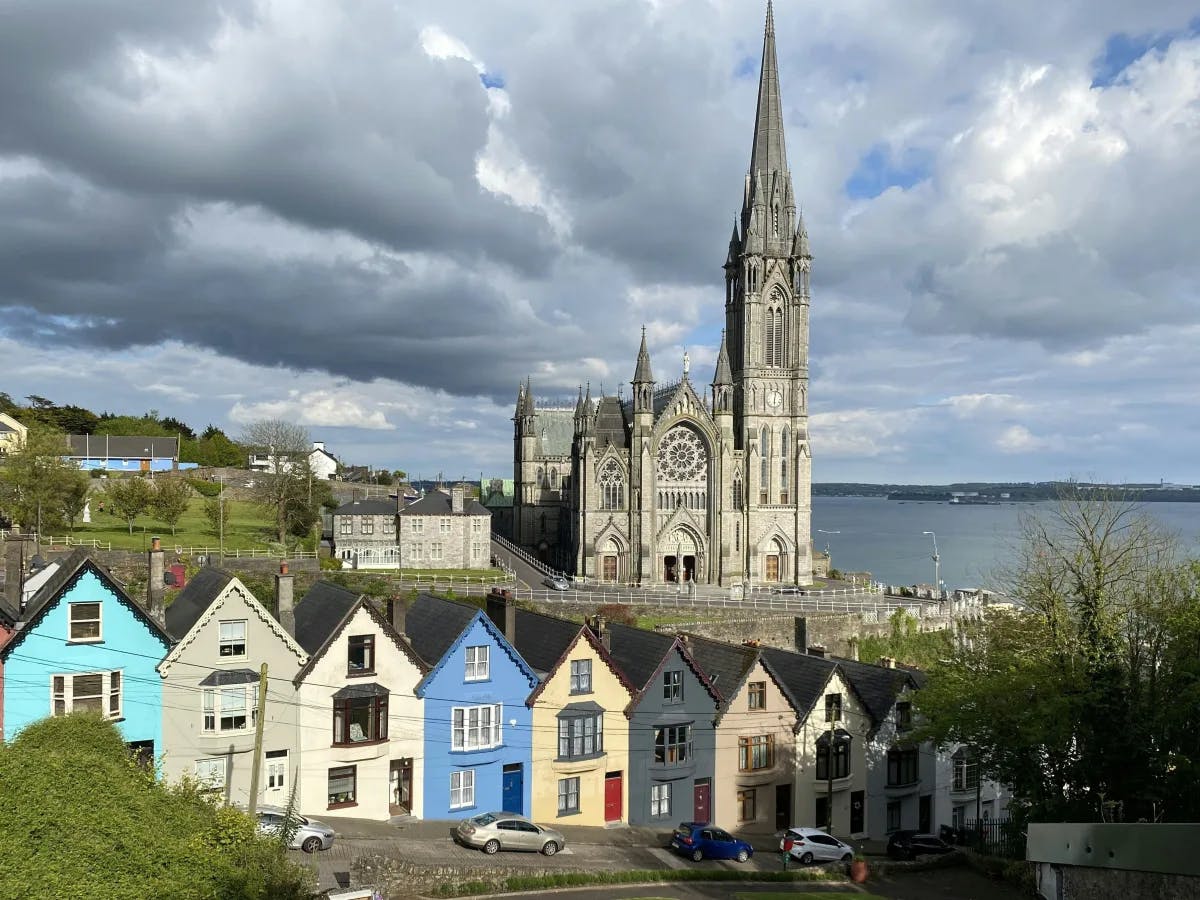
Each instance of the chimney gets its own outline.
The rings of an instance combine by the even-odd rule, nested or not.
[[[608,627],[606,618],[602,615],[598,613],[586,621],[586,623],[592,632],[600,642],[606,651],[611,651],[611,633]]]
[[[295,637],[294,579],[294,575],[289,572],[289,567],[287,561],[281,561],[279,572],[275,577],[276,615],[279,622],[289,635]]]
[[[4,592],[11,608],[18,611],[22,609],[22,599],[25,568],[25,552],[26,542],[24,538],[19,532],[18,526],[14,525],[10,533],[5,540],[5,583]]]
[[[684,649],[690,651],[690,635],[686,633],[681,633],[679,636],[680,641]]]
[[[397,597],[391,597],[386,602],[386,613],[389,621],[397,633],[401,635],[405,635],[407,606],[401,598]]]
[[[464,510],[464,495],[465,491],[464,486],[461,482],[451,487],[451,513],[462,513]]]
[[[894,669],[896,666],[896,659],[891,657],[884,656],[879,658],[878,665],[885,668]]]
[[[148,553],[148,568],[147,609],[155,618],[161,621],[164,617],[165,581],[165,569],[164,554],[159,537],[153,537],[151,541],[151,547]]]
[[[313,441],[313,450],[318,451],[324,451],[325,446],[323,441]]]
[[[513,602],[511,592],[493,588],[487,596],[486,611],[489,618],[502,630],[507,641],[515,646],[516,620],[516,608]]]
[[[859,642],[857,638],[852,638],[847,642],[848,650],[848,658],[853,661],[859,661]]]
[[[824,658],[826,655],[826,647],[822,644],[815,644],[808,646],[807,651],[808,655]]]

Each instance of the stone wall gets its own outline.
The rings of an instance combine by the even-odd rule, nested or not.
[[[487,893],[504,890],[506,879],[516,876],[539,876],[562,875],[563,867],[543,868],[528,866],[506,866],[495,864],[468,866],[447,864],[439,865],[426,865],[378,855],[364,855],[355,858],[351,868],[354,884],[374,886],[388,900],[432,895],[439,888],[451,885],[477,884],[487,886]]]

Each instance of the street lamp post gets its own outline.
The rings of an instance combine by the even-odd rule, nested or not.
[[[931,536],[932,540],[933,550],[932,560],[934,565],[934,584],[935,598],[940,600],[941,583],[940,582],[940,557],[938,551],[936,540],[936,535],[934,531],[924,531],[923,534]]]

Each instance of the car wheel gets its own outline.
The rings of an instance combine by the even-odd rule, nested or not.
[[[703,859],[703,852],[699,849],[695,849],[691,855],[692,860],[698,862]]]
[[[489,855],[495,854],[500,848],[500,844],[498,840],[494,839],[490,839],[482,847],[483,852]]]
[[[850,863],[853,858],[852,854],[846,852],[841,858],[842,863]]]
[[[748,850],[742,849],[737,852],[736,860],[740,863],[744,863],[749,859],[749,855]]]
[[[303,841],[301,845],[301,850],[306,853],[313,854],[321,849],[321,839],[315,836],[310,836]]]
[[[559,847],[555,841],[548,841],[543,847],[541,851],[545,856],[554,856],[558,851]]]
[[[812,852],[806,852],[801,856],[800,860],[801,864],[806,865],[811,865],[814,859]]]

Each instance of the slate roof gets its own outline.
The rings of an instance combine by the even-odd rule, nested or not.
[[[899,694],[905,685],[914,683],[911,674],[904,669],[890,668],[839,658],[834,661],[843,672],[845,677],[863,702],[876,726],[885,720],[894,705]]]
[[[339,585],[319,579],[295,606],[295,638],[302,648],[311,656],[323,647],[359,601],[360,595]]]
[[[619,399],[614,397],[603,397],[598,403],[593,431],[594,431],[596,447],[601,449],[610,444],[622,448],[627,448],[629,444],[628,420],[625,407]]]
[[[178,459],[178,437],[168,437],[98,435],[69,435],[67,439],[71,456],[77,458]]]
[[[438,598],[422,593],[408,608],[405,620],[405,633],[415,651],[428,665],[433,666],[438,662],[480,610],[476,607]]]
[[[233,579],[232,574],[216,567],[206,566],[194,575],[166,609],[165,618],[167,632],[176,640],[181,640],[204,614],[214,601]]]
[[[688,634],[688,649],[721,698],[721,707],[725,707],[757,661],[759,654],[758,648],[742,645],[731,644]]]
[[[534,427],[535,433],[539,436],[541,453],[547,456],[570,456],[574,437],[574,409],[560,409],[544,408],[537,410]],[[544,429],[545,437],[541,436]]]
[[[334,510],[334,515],[394,515],[397,511],[396,502],[389,500],[363,499],[346,503]]]
[[[663,659],[676,641],[673,636],[615,623],[609,623],[605,626],[609,633],[609,651],[614,661],[621,669],[630,683],[640,691],[654,675]]]
[[[445,516],[452,515],[452,500],[450,494],[441,490],[434,490],[427,493],[425,497],[411,504],[400,511],[400,515],[430,515]],[[464,497],[464,509],[462,515],[490,515],[490,511],[475,499]]]
[[[838,666],[830,659],[767,647],[761,650],[764,662],[770,670],[794,707],[803,719],[822,697],[830,676]]]
[[[0,621],[10,627],[18,621],[19,615],[7,602],[4,596],[0,594]]]
[[[528,664],[543,679],[555,666],[583,628],[582,624],[517,608],[514,647]],[[504,627],[502,622],[496,625],[503,633]]]

